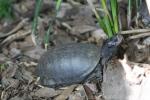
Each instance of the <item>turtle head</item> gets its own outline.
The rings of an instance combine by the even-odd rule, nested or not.
[[[105,40],[102,46],[101,51],[101,64],[105,66],[106,66],[106,63],[114,57],[117,56],[118,58],[118,54],[119,56],[121,49],[122,51],[121,45],[123,41],[124,40],[122,35],[115,35],[117,36],[113,36],[112,38]]]

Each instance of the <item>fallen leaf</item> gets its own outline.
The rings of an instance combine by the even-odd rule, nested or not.
[[[53,97],[57,95],[58,95],[58,91],[57,93],[54,89],[45,87],[43,88],[41,88],[31,95],[33,95],[39,97],[47,97],[45,98]]]

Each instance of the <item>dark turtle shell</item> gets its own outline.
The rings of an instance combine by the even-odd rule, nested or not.
[[[95,77],[99,79],[102,79],[103,73],[103,67],[105,67],[107,62],[113,57],[117,55],[118,55],[120,47],[121,42],[122,44],[123,38],[121,35],[117,35],[107,40],[106,40],[103,45],[101,49],[96,46],[92,44],[76,43],[68,44],[49,50],[40,58],[37,68],[37,74],[40,78],[42,86],[43,85],[44,85],[52,87],[57,87],[69,85],[83,82],[88,79]]]
[[[70,84],[80,83],[87,79],[89,75],[93,72],[100,59],[100,49],[96,46],[92,44],[78,43],[71,43],[73,44],[69,44],[54,48],[55,49],[48,50],[40,59],[37,68],[37,73],[40,78],[42,86],[43,85],[53,87],[61,86],[72,85]]]

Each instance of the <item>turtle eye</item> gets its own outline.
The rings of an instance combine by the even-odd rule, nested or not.
[[[122,42],[123,38],[121,35],[117,35],[117,36],[112,37],[108,43],[108,46],[117,46]]]
[[[118,43],[114,42],[109,42],[108,45],[108,47],[111,47],[116,45]]]
[[[109,42],[108,43],[108,47],[116,46],[117,45],[119,41],[117,36],[116,36],[112,38],[111,38]]]

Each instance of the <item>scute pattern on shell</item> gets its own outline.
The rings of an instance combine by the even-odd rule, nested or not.
[[[80,83],[88,77],[88,75],[90,75],[96,67],[100,59],[100,49],[96,46],[92,44],[78,43],[72,43],[70,44],[61,46],[47,51],[41,58],[37,67],[37,73],[40,77],[41,83],[43,85],[52,87],[63,86],[69,85],[75,83]]]

